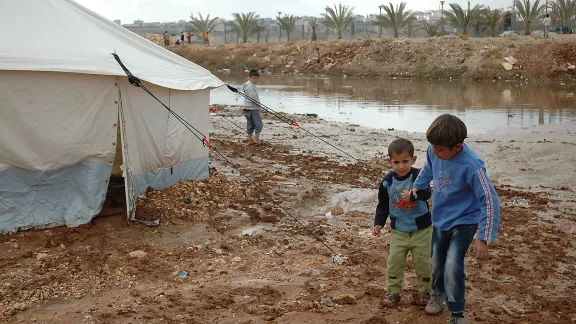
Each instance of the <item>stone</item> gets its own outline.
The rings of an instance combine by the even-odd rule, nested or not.
[[[39,260],[44,260],[49,258],[50,257],[49,254],[45,253],[39,253],[36,255],[36,259]]]
[[[27,308],[27,305],[24,303],[16,303],[13,307],[18,310],[23,311]]]
[[[347,294],[348,295],[341,295],[334,298],[333,301],[338,304],[346,304],[353,305],[357,304],[357,301],[355,297]]]
[[[517,59],[516,59],[512,56],[507,56],[509,57],[505,57],[504,60],[509,63],[513,65],[517,63]]]
[[[274,181],[287,181],[288,179],[284,177],[277,175],[273,175],[271,179]]]
[[[568,68],[568,70],[576,70],[576,65],[569,65]]]
[[[336,305],[330,298],[326,298],[322,300],[321,303],[329,307],[335,307]]]
[[[572,228],[570,232],[570,234],[576,234],[576,226],[572,227]]]
[[[507,62],[502,62],[501,64],[507,72],[508,71],[509,71],[513,69],[513,65]]]
[[[334,216],[336,216],[344,214],[344,211],[342,207],[338,206],[333,206],[331,210],[331,214]]]
[[[137,250],[129,253],[130,257],[143,258],[147,256],[149,254],[142,250]]]
[[[237,257],[232,258],[232,262],[240,262],[242,261],[240,257],[239,256],[235,256]]]

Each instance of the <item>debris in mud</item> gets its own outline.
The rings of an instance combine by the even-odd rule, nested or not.
[[[509,71],[513,69],[513,65],[507,62],[502,62],[501,64],[506,71]]]
[[[356,299],[353,295],[348,294],[346,295],[341,295],[334,298],[333,299],[333,300],[335,303],[345,305],[343,304],[353,305],[357,304],[357,300]]]
[[[148,254],[148,253],[142,250],[137,250],[129,253],[129,256],[133,258],[143,258],[147,256]]]
[[[138,221],[142,224],[149,227],[154,227],[159,225],[160,224],[160,220],[158,219],[159,220],[151,221],[144,220]]]
[[[188,273],[185,271],[181,271],[177,274],[177,278],[179,279],[183,279],[189,277],[189,273]]]
[[[337,305],[331,300],[332,299],[328,297],[326,298],[325,298],[321,300],[321,304],[325,305],[329,307],[334,307]]]
[[[576,234],[576,226],[572,227],[572,228],[570,232],[570,234]]]
[[[36,259],[40,261],[43,260],[48,259],[50,257],[49,254],[45,253],[39,253],[36,255]]]
[[[331,215],[336,216],[344,214],[344,211],[342,207],[338,206],[335,206],[331,208]]]

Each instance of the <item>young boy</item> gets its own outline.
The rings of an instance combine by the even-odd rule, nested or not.
[[[432,229],[431,228],[431,216],[426,201],[432,196],[429,188],[418,192],[418,197],[408,195],[407,199],[403,199],[402,192],[410,192],[413,184],[419,173],[418,169],[412,167],[416,160],[413,143],[406,139],[397,139],[390,144],[388,148],[389,162],[394,170],[385,176],[380,186],[374,224],[374,235],[379,235],[386,222],[387,217],[390,216],[392,231],[392,241],[387,264],[386,283],[387,294],[383,302],[384,306],[391,307],[396,305],[401,298],[399,293],[402,289],[407,253],[411,252],[418,281],[419,295],[415,302],[418,306],[425,306],[429,300],[431,285],[431,273],[430,258]]]
[[[425,311],[430,314],[439,314],[442,310],[442,305],[445,300],[447,309],[451,314],[450,323],[455,324],[469,323],[464,319],[465,303],[465,283],[464,258],[476,232],[477,236],[474,245],[477,258],[482,259],[488,256],[488,242],[494,242],[498,231],[500,212],[499,200],[492,184],[486,173],[483,160],[463,142],[467,136],[467,128],[461,120],[453,115],[446,114],[438,117],[428,128],[426,135],[430,145],[427,151],[427,160],[414,185],[412,195],[418,197],[427,190],[430,182],[434,181],[434,191],[432,201],[432,220],[433,224],[432,245],[432,294]]]
[[[247,134],[246,144],[261,144],[260,136],[263,126],[262,120],[260,114],[260,106],[256,102],[259,102],[259,98],[255,84],[259,81],[259,74],[257,70],[250,70],[249,73],[248,81],[244,83],[243,90],[246,95],[254,101],[245,98],[245,107],[243,108],[244,114],[247,120]],[[254,132],[254,138],[252,137]]]

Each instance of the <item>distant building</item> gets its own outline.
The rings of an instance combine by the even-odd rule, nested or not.
[[[119,25],[123,25],[121,23],[121,20],[114,20],[113,22]]]

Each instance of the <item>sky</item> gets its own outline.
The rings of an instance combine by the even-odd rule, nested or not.
[[[157,21],[162,22],[185,20],[190,20],[190,14],[194,13],[197,17],[198,12],[204,15],[209,14],[213,17],[218,17],[230,19],[233,12],[249,12],[254,11],[262,17],[276,17],[279,11],[297,16],[309,16],[318,15],[323,12],[326,6],[333,6],[338,1],[310,0],[74,0],[78,3],[111,20],[120,19],[123,23],[130,23],[139,19],[149,22]],[[351,5],[355,8],[354,13],[363,15],[379,13],[378,6],[389,1],[377,0],[348,0],[341,3]],[[440,9],[440,1],[432,0],[409,0],[407,8],[411,10],[423,10]],[[508,7],[512,4],[512,0],[501,1],[497,0],[482,0],[482,2],[471,2],[472,6],[476,4],[488,5],[494,8]],[[467,1],[461,0],[446,1],[444,9],[448,9],[448,3],[454,2],[463,5],[467,5]],[[396,5],[400,1],[392,1]]]

